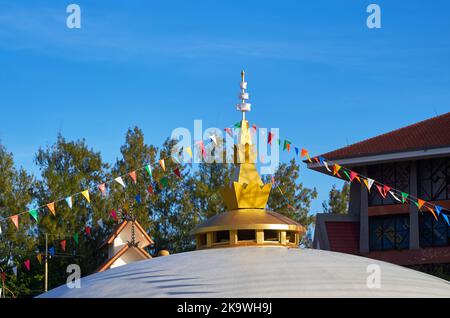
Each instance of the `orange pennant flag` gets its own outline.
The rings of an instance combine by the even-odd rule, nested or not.
[[[11,220],[14,224],[17,229],[19,229],[19,215],[15,215],[10,217]]]
[[[425,201],[421,199],[418,199],[417,204],[417,205],[419,209],[420,210],[423,206],[425,203]]]
[[[164,159],[160,159],[162,160],[159,160],[159,163],[161,167],[163,170],[164,171],[166,171]]]
[[[47,203],[47,207],[54,216],[56,215],[55,212],[55,202],[53,202],[48,204]]]
[[[433,215],[437,222],[438,219],[433,209],[427,206],[426,207]]]
[[[41,253],[39,253],[39,255],[38,253],[36,257],[40,265],[41,263],[42,265],[42,257],[43,257]]]
[[[307,157],[308,160],[311,164],[312,162],[312,161],[309,155],[309,153],[306,149],[302,148],[301,153],[301,157]]]
[[[135,184],[137,183],[137,178],[136,171],[133,171],[129,173],[129,175]]]
[[[66,240],[62,240],[60,243],[61,247],[63,251],[66,251]]]

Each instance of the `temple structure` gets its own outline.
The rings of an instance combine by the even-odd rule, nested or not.
[[[242,112],[241,126],[237,144],[234,147],[234,156],[235,174],[233,182],[222,189],[222,194],[228,211],[218,214],[195,228],[192,233],[196,238],[197,249],[259,245],[298,247],[300,238],[305,232],[305,228],[298,223],[278,213],[266,209],[268,199],[272,188],[272,184],[264,184],[256,168],[257,151],[252,139],[249,122],[245,119],[245,114],[251,110],[251,106],[247,101],[249,97],[245,80],[245,74],[243,70],[240,95],[241,103],[237,105],[237,110]]]

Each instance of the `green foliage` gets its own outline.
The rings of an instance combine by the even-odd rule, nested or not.
[[[348,209],[350,193],[350,184],[346,182],[343,186],[341,190],[337,189],[336,185],[333,185],[331,190],[330,190],[328,202],[324,201],[322,205],[325,213],[342,214],[348,214]]]

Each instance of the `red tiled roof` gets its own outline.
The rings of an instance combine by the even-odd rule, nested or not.
[[[450,146],[450,112],[443,115],[439,116],[381,135],[359,142],[349,146],[332,151],[322,155],[323,157],[331,160],[382,154],[428,149],[439,148]]]
[[[332,251],[350,254],[359,254],[359,222],[339,222],[325,221],[326,228],[331,251]]]

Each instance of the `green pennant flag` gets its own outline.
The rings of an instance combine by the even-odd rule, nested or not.
[[[167,177],[163,177],[160,179],[160,183],[165,187],[169,186],[168,185],[168,181]]]
[[[145,168],[150,177],[151,179],[152,177],[152,172],[151,165],[147,165]]]
[[[36,210],[33,210],[29,211],[29,214],[36,220],[34,221],[38,221],[38,211]]]
[[[289,151],[291,143],[291,142],[287,140],[285,140],[284,143],[283,150],[284,150],[288,149]]]
[[[241,122],[236,122],[238,123],[235,123],[234,127],[237,128],[241,128]]]
[[[351,180],[351,178],[347,171],[343,170],[340,171],[343,171],[345,175],[346,175],[349,180]]]
[[[76,244],[77,247],[79,243],[79,238],[78,233],[75,233],[73,236],[73,238]]]
[[[405,203],[409,195],[409,194],[403,192],[401,193],[402,199],[402,203]]]

